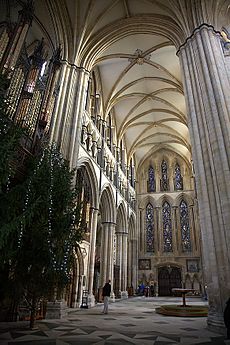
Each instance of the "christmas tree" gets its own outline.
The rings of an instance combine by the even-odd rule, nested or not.
[[[33,327],[37,306],[40,300],[52,296],[55,291],[61,292],[68,283],[69,279],[69,273],[72,267],[75,249],[82,237],[80,222],[81,205],[78,201],[78,192],[74,186],[75,171],[70,171],[68,163],[62,156],[55,144],[46,145],[38,157],[32,157],[25,167],[23,180],[17,181],[12,167],[17,155],[17,151],[20,145],[21,130],[7,118],[5,111],[5,104],[3,96],[0,96],[1,113],[0,118],[0,159],[2,164],[0,172],[1,189],[0,194],[0,278],[4,283],[1,288],[2,299],[7,297],[13,299],[12,311],[14,311],[22,298],[27,301],[31,311],[30,326]]]

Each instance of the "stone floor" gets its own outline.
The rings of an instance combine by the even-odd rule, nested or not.
[[[164,304],[181,304],[181,298],[168,298],[156,297],[152,298],[137,297],[122,301],[109,304],[109,315],[102,314],[103,305],[99,304],[95,307],[91,309],[86,309],[70,310],[67,319],[57,320],[45,320],[36,323],[37,329],[32,331],[27,329],[25,323],[17,322],[16,327],[11,324],[4,323],[0,323],[0,345],[39,345],[86,345],[90,344],[101,345],[120,345],[124,344],[153,345],[181,344],[186,345],[221,345],[230,344],[230,340],[225,340],[225,336],[209,331],[206,326],[206,318],[191,318],[164,316],[155,313],[155,307]],[[206,303],[197,298],[187,298],[188,304],[204,304]]]

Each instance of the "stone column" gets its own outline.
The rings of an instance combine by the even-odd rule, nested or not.
[[[121,293],[121,277],[122,271],[121,267],[122,259],[122,233],[120,232],[116,232],[117,240],[117,247],[116,264],[120,267],[119,272],[119,296]]]
[[[230,100],[229,95],[230,85],[224,57],[220,41],[220,35],[209,24],[201,24],[192,35],[180,49],[178,53],[183,71],[184,85],[188,114],[188,122],[192,144],[194,167],[195,165],[197,191],[203,248],[204,267],[208,288],[209,304],[208,325],[219,330],[223,325],[223,311],[230,294],[230,207],[230,161],[229,155],[230,141]]]
[[[98,209],[92,208],[91,209],[91,215],[90,234],[91,234],[90,239],[90,249],[89,260],[88,279],[88,294],[89,292],[88,301],[88,306],[92,308],[95,304],[95,298],[93,294],[93,287],[94,275],[95,255],[96,240],[97,226]]]
[[[143,226],[144,228],[143,220],[144,222],[143,215],[143,209],[139,208],[138,218],[139,224],[139,228],[138,226],[139,230],[138,234],[139,240],[138,239],[139,246],[139,250],[142,254],[144,250],[143,233]]]
[[[132,241],[129,235],[127,246],[127,284],[129,288],[132,284],[132,257],[133,243],[133,239]]]
[[[132,259],[131,263],[132,267],[132,281],[131,281],[134,291],[137,289],[138,281],[138,243],[136,239],[132,240]]]
[[[61,144],[61,149],[65,157],[69,160],[71,168],[76,166],[76,162],[78,153],[81,133],[81,122],[85,104],[86,96],[86,91],[88,84],[89,76],[89,72],[83,68],[79,68],[75,65],[71,65],[67,62],[62,62],[62,67],[60,73],[59,85],[62,85],[61,92],[59,93],[52,121],[51,136],[50,140]]]
[[[122,263],[121,268],[122,266],[121,285],[121,298],[128,298],[127,285],[127,239],[128,233],[124,232],[122,234]]]
[[[110,278],[111,282],[111,297],[114,301],[115,300],[115,296],[113,290],[114,271],[114,245],[115,227],[116,223],[109,222],[108,225],[108,243],[107,262],[107,274],[106,278],[107,282]]]
[[[71,66],[66,62],[61,62],[60,72],[59,74],[58,85],[62,85],[62,87],[58,95],[55,106],[53,115],[51,120],[50,137],[50,142],[54,141],[58,143],[59,143],[62,129],[63,119],[63,115],[64,111],[67,107],[67,103],[68,99],[66,99],[67,96],[69,92],[69,84],[72,80],[71,76],[74,72],[74,68]]]
[[[193,206],[188,206],[189,223],[190,231],[190,236],[192,251],[194,255],[197,251],[197,247],[196,243],[195,232],[193,218]]]
[[[101,248],[101,252],[100,259],[101,257],[100,266],[100,287],[103,287],[106,281],[107,275],[107,265],[108,247],[108,223],[102,223],[102,231]]]

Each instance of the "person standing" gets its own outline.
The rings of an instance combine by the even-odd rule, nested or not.
[[[104,314],[108,314],[108,309],[109,299],[111,291],[111,287],[110,282],[112,281],[108,280],[108,283],[107,281],[103,288],[103,294],[102,294],[104,301],[104,307],[103,312]]]

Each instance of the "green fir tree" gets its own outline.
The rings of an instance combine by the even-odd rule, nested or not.
[[[24,170],[24,177],[20,180],[16,177],[17,169],[17,157],[23,130],[13,123],[7,116],[4,94],[7,87],[7,82],[4,77],[0,77],[0,278],[1,282],[0,293],[0,310],[9,307],[9,301],[11,301],[10,313],[16,312],[19,303],[22,299],[26,300],[31,309],[31,327],[33,327],[38,303],[42,298],[46,299],[53,295],[55,291],[61,292],[68,283],[69,275],[74,259],[74,251],[82,237],[80,221],[81,207],[79,203],[78,191],[74,187],[75,171],[70,171],[68,163],[62,156],[55,144],[47,145],[38,157],[32,157]]]
[[[70,271],[74,260],[74,251],[82,237],[80,226],[80,219],[81,205],[76,203],[78,194],[76,188],[73,188],[74,171],[70,171],[67,160],[66,162],[54,144],[45,148],[41,156],[35,160],[29,170],[26,191],[22,204],[22,217],[18,229],[18,233],[13,246],[16,249],[11,258],[11,268],[13,285],[17,288],[18,297],[24,296],[30,305],[31,311],[31,328],[33,326],[36,310],[39,300],[43,298],[49,298],[56,290],[60,292],[68,284]]]

